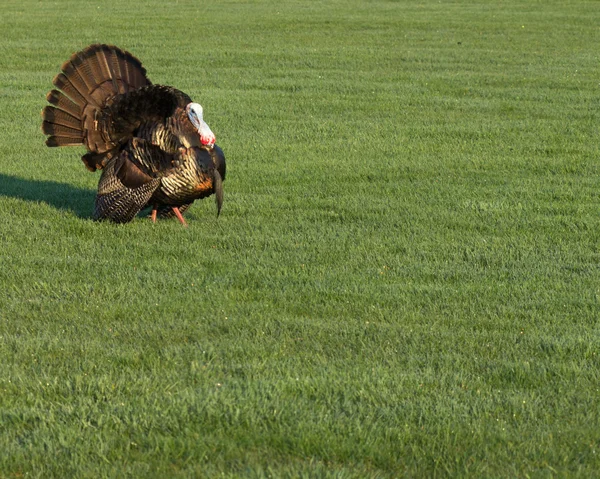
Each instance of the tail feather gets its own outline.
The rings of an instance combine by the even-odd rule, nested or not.
[[[119,56],[118,51],[113,48],[110,49],[111,54],[109,57],[109,65],[111,68],[114,76],[117,81],[118,93],[120,94],[127,93],[128,89],[123,80],[124,78],[123,72],[121,70],[121,64]]]
[[[81,144],[81,130],[78,128],[71,128],[60,124],[54,123],[47,121],[43,121],[42,125],[42,129],[45,134],[51,135],[55,135],[59,137],[66,137],[75,139],[79,139]]]
[[[103,102],[98,102],[92,94],[96,87],[97,87],[96,80],[92,75],[91,69],[87,65],[87,63],[83,62],[77,57],[73,55],[72,59],[64,63],[61,69],[65,77],[84,99],[89,104],[96,107],[101,108]]]
[[[46,97],[51,106],[45,108],[42,113],[43,118],[42,131],[49,136],[46,142],[47,146],[60,146],[84,144],[93,155],[89,161],[89,168],[103,168],[105,161],[104,154],[114,149],[118,145],[104,130],[97,120],[99,112],[117,95],[126,93],[151,84],[146,75],[146,71],[137,58],[115,46],[103,44],[93,44],[71,56],[62,66],[61,71],[53,80],[56,89],[50,91]],[[104,161],[92,164],[96,157]]]
[[[128,64],[128,74],[132,84],[136,89],[151,84],[151,83],[146,76],[146,71],[139,60],[134,57],[130,57]]]
[[[88,71],[90,77],[102,81],[110,80],[109,70],[101,64],[100,58],[99,56],[103,53],[100,51],[94,51],[93,53],[86,56],[81,52],[77,54],[76,61],[80,64],[85,64]]]
[[[71,61],[72,60],[68,60],[62,64],[61,69],[62,72],[67,78],[70,82],[79,92],[83,97],[89,92],[89,87],[81,74],[77,70]]]
[[[90,94],[97,85],[97,79],[95,75],[90,63],[87,58],[74,54],[68,62],[65,62],[66,67],[62,69],[66,76],[69,77],[71,72],[77,73],[86,86],[86,93]]]
[[[76,146],[82,144],[81,138],[73,138],[53,136],[49,136],[46,141],[46,145],[49,147],[70,146]]]
[[[61,125],[75,129],[80,129],[81,121],[79,117],[76,117],[67,112],[64,111],[53,106],[46,106],[42,112],[42,116],[46,123]]]
[[[68,79],[64,73],[60,73],[54,78],[53,83],[58,89],[63,91],[67,96],[81,107],[84,108],[87,104],[86,98],[73,83]]]
[[[50,147],[80,145],[84,143],[81,121],[82,110],[80,106],[72,101],[64,94],[57,90],[53,90],[47,94],[47,99],[53,106],[48,105],[42,111],[42,130],[45,135],[52,135],[46,140],[46,145]]]
[[[89,55],[90,60],[95,66],[97,61],[97,67],[94,68],[95,73],[99,79],[103,79],[103,84],[110,88],[112,92],[118,91],[117,79],[114,76],[111,66],[111,62],[108,57],[112,56],[112,52],[107,45],[98,45],[96,50],[94,51],[94,55]],[[84,54],[92,47],[88,47],[89,48],[85,50],[80,54]]]
[[[127,56],[124,52],[120,51],[118,53],[120,70],[123,75],[123,79],[130,88],[135,89],[151,84],[146,76],[146,72],[141,63],[137,58],[131,56]]]
[[[130,90],[131,81],[129,78],[129,71],[126,59],[122,51],[115,51],[120,74],[121,82],[126,93]]]
[[[47,95],[46,100],[51,104],[79,119],[81,118],[82,114],[82,110],[80,106],[71,100],[65,95],[61,92],[57,90],[51,90]]]
[[[118,66],[118,61],[114,52],[110,47],[105,53],[106,59],[112,83],[116,93],[122,94],[124,91],[121,84],[119,80],[121,78],[119,64]]]

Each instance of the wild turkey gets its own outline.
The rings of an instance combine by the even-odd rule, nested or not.
[[[225,178],[226,167],[224,153],[215,143],[215,136],[203,119],[203,108],[186,94],[172,87],[151,84],[140,61],[130,53],[112,45],[94,44],[74,54],[61,67],[61,71],[52,82],[57,87],[47,94],[48,105],[42,111],[42,130],[48,137],[45,143],[50,147],[76,145],[84,145],[88,151],[81,159],[90,171],[103,170],[99,182],[93,217],[121,223],[131,221],[143,208],[152,207],[151,218],[177,216],[180,222],[186,226],[182,213],[197,199],[216,194],[217,216],[221,209],[223,198],[222,182]]]

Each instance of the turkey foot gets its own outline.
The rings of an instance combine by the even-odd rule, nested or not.
[[[178,207],[172,207],[173,212],[174,212],[181,224],[185,227],[187,227],[188,226],[181,213]]]
[[[157,213],[157,208],[158,207],[154,206],[151,213],[151,219],[153,223],[156,223]]]

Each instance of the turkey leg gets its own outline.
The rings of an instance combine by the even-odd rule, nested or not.
[[[184,227],[188,227],[188,225],[184,219],[178,207],[172,207],[172,209],[174,213],[180,222]],[[158,208],[157,206],[153,206],[153,208],[151,214],[151,219],[153,223],[156,223]]]
[[[172,207],[173,212],[174,212],[181,224],[185,227],[187,227],[188,226],[181,213],[178,207]]]

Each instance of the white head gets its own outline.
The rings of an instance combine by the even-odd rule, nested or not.
[[[186,107],[186,112],[191,122],[197,129],[200,136],[201,142],[204,145],[211,147],[215,144],[215,136],[207,124],[203,121],[203,109],[201,105],[197,103],[189,103]]]

